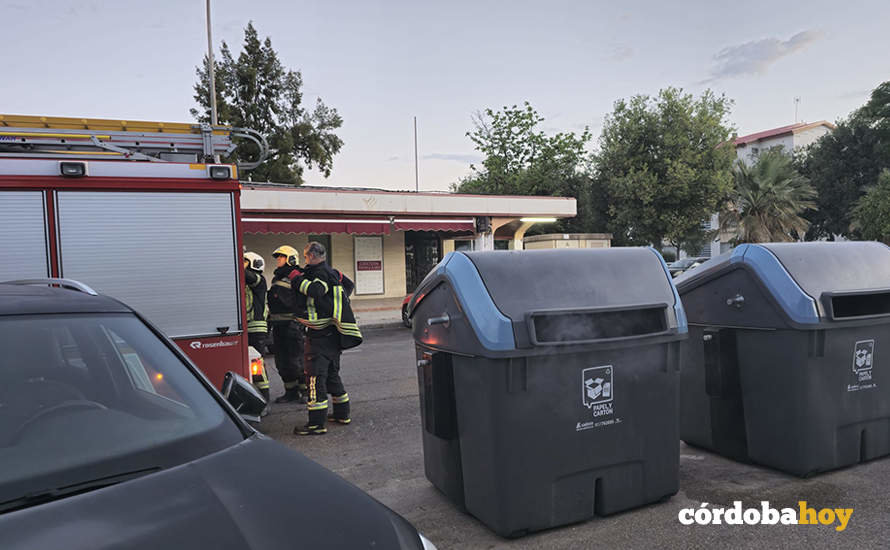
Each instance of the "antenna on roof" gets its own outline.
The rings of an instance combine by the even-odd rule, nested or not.
[[[799,121],[798,116],[798,109],[801,98],[799,96],[795,96],[793,102],[794,100],[795,112],[794,122],[796,125]]]

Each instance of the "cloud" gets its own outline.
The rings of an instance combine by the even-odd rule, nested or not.
[[[607,52],[605,56],[607,60],[614,61],[618,61],[618,62],[627,60],[631,58],[635,55],[635,50],[630,46],[622,44],[618,44],[611,47]]]
[[[482,160],[481,156],[474,154],[448,153],[433,153],[431,154],[427,154],[422,157],[425,160],[440,160],[467,163],[476,163]]]
[[[808,30],[797,33],[785,41],[775,38],[766,38],[724,48],[714,56],[715,65],[711,70],[710,77],[702,82],[705,83],[721,79],[742,76],[764,74],[770,66],[782,58],[804,49],[823,37],[823,33],[819,31]]]

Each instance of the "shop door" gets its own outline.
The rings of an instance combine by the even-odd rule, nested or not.
[[[406,275],[406,293],[413,293],[425,277],[441,260],[441,246],[438,234],[434,232],[414,231],[407,231],[405,235]]]

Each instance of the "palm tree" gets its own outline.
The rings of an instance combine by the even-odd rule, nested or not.
[[[791,157],[777,147],[762,153],[754,165],[749,167],[741,161],[737,162],[734,171],[734,189],[726,210],[721,216],[721,230],[735,233],[735,243],[793,241],[804,235],[810,223],[800,215],[806,210],[817,208],[814,200],[818,194],[806,178],[800,175],[793,166]]]

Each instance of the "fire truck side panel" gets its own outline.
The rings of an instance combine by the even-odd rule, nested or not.
[[[172,338],[217,336],[222,332],[234,333],[240,331],[238,272],[232,258],[236,246],[232,218],[232,194],[219,193],[132,192],[59,191],[57,195],[57,206],[61,275],[84,282],[99,292],[120,299],[138,311]]]
[[[44,202],[44,193],[38,190],[0,190],[0,266],[0,281],[27,278],[44,278],[49,276],[49,253],[46,222],[46,210]]]
[[[174,341],[196,365],[198,365],[214,386],[220,389],[226,371],[236,369],[224,367],[227,366],[244,364],[244,340],[240,335],[236,336],[174,339]],[[250,381],[249,373],[235,370]]]
[[[122,300],[141,313],[177,342],[218,388],[229,369],[250,379],[246,334],[243,330],[243,272],[241,261],[239,190],[238,181],[194,178],[193,165],[178,165],[185,178],[130,177],[134,168],[161,166],[168,171],[176,165],[90,162],[90,174],[98,172],[94,167],[102,163],[104,177],[85,177],[73,179],[44,175],[46,168],[34,168],[43,162],[0,159],[0,249],[6,257],[0,266],[0,280],[57,276],[78,279],[100,292]],[[21,176],[12,173],[28,166]]]

